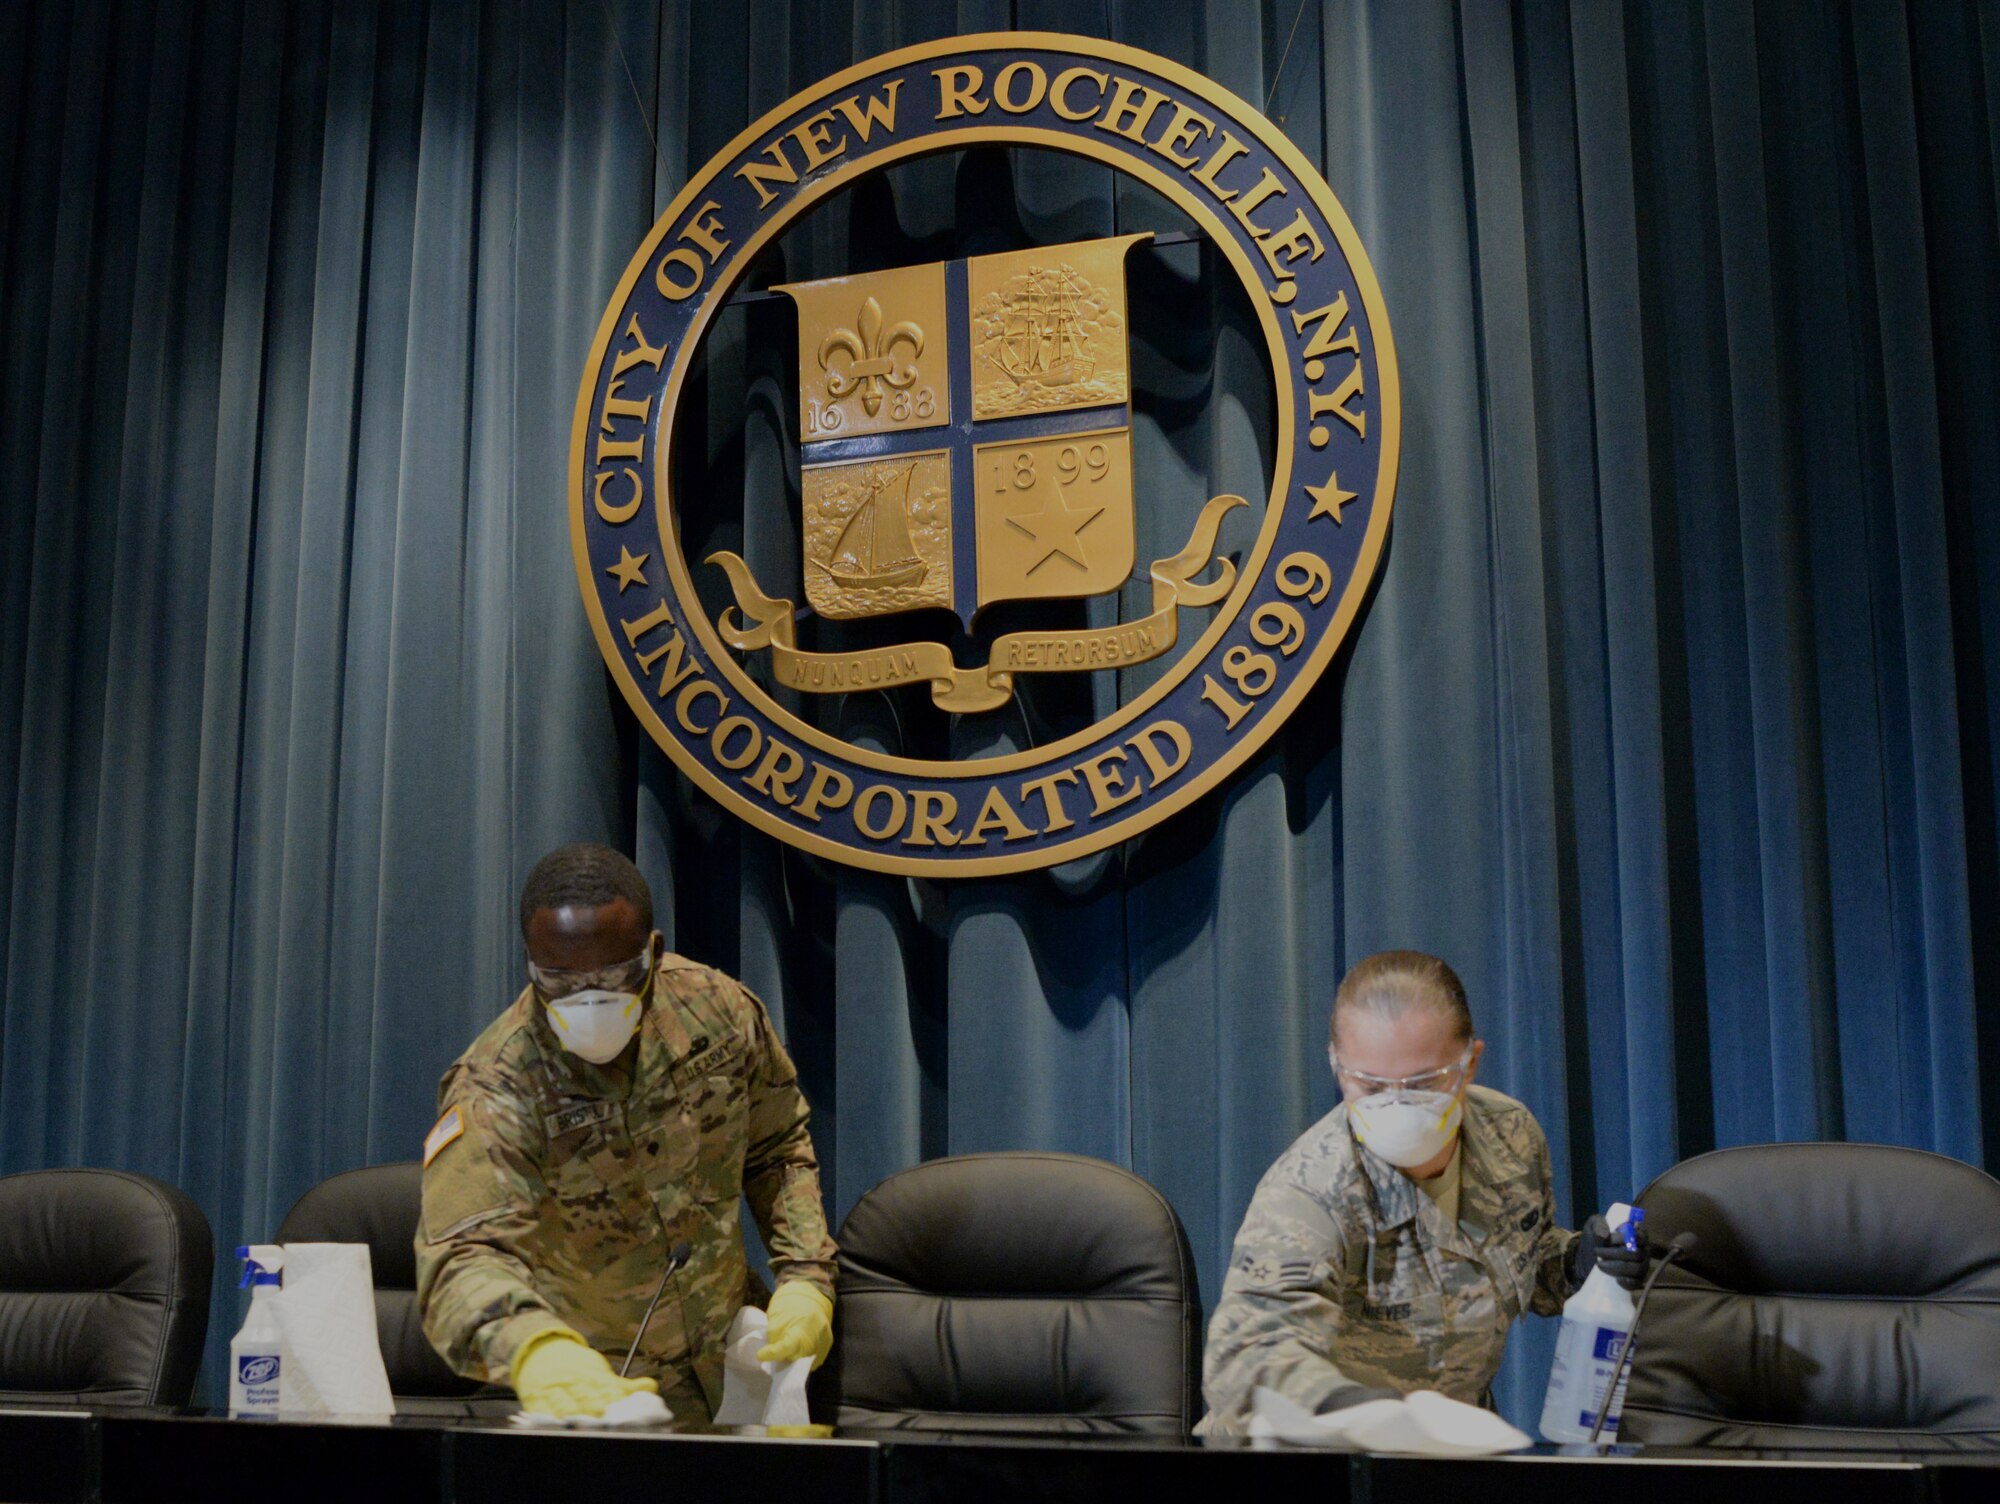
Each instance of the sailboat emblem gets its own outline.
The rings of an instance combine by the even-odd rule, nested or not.
[[[927,453],[859,463],[807,467],[801,472],[806,602],[820,615],[834,620],[882,615],[929,606],[950,607],[949,462],[942,453]]]
[[[808,559],[842,589],[887,588],[920,583],[930,566],[914,552],[908,528],[906,508],[909,484],[916,468],[914,464],[899,470],[892,480],[872,487],[837,538],[833,563]]]

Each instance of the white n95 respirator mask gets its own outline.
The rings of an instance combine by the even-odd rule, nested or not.
[[[1456,1093],[1422,1092],[1385,1092],[1354,1100],[1348,1111],[1356,1138],[1373,1154],[1395,1167],[1407,1170],[1434,1160],[1452,1141],[1462,1123],[1462,1100]]]
[[[600,989],[590,989],[567,995],[546,1005],[551,1025],[563,1047],[592,1064],[606,1064],[617,1057],[636,1033],[640,1018],[641,994]]]

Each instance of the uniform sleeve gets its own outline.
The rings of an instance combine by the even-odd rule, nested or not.
[[[765,1245],[776,1281],[804,1280],[833,1296],[837,1249],[826,1224],[815,1152],[808,1131],[810,1108],[798,1085],[795,1067],[778,1039],[763,1005],[745,989],[743,994],[753,1013],[748,1077],[748,1141],[744,1167],[744,1190]]]
[[[1339,1294],[1344,1275],[1344,1235],[1336,1220],[1318,1200],[1294,1184],[1268,1178],[1258,1188],[1235,1242],[1221,1296],[1210,1324],[1204,1359],[1203,1390],[1209,1412],[1203,1430],[1238,1433],[1249,1424],[1252,1392],[1260,1385],[1274,1389],[1310,1412],[1319,1410],[1335,1393],[1358,1384],[1338,1367],[1334,1357],[1344,1324]]]
[[[548,1330],[569,1330],[534,1288],[522,1247],[537,1223],[544,1189],[538,1157],[539,1131],[526,1095],[456,1067],[440,1087],[440,1105],[444,1114],[434,1138],[456,1126],[457,1134],[430,1151],[423,1174],[422,1216],[416,1238],[418,1302],[426,1337],[454,1371],[464,1376],[509,1384],[513,1358],[529,1339]]]
[[[1541,1201],[1537,1223],[1541,1230],[1536,1255],[1537,1277],[1530,1304],[1534,1315],[1560,1316],[1564,1302],[1575,1289],[1570,1280],[1572,1253],[1581,1234],[1561,1228],[1556,1219],[1551,1158],[1546,1138],[1537,1131],[1538,1151],[1537,1164]]]

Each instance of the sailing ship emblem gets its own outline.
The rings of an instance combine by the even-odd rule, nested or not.
[[[1009,301],[999,353],[999,364],[1008,377],[1021,386],[1033,381],[1055,386],[1071,385],[1089,377],[1096,364],[1082,354],[1087,339],[1079,332],[1076,311],[1078,288],[1074,277],[1064,268],[1057,268],[1027,277],[1028,287]]]
[[[971,286],[975,416],[984,419],[1125,402],[1127,395],[1127,352],[1121,260],[1117,282],[1108,278],[1094,244],[1073,255],[1010,255],[979,258]]]

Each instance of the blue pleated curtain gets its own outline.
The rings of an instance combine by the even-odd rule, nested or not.
[[[1563,1205],[1574,1218],[1707,1147],[1780,1138],[1885,1140],[1985,1162],[2000,1131],[2000,760],[2000,106],[2000,9],[1990,0],[1140,4],[222,3],[0,5],[0,1171],[94,1163],[162,1175],[196,1194],[225,1246],[268,1234],[296,1194],[337,1170],[416,1154],[441,1070],[517,985],[514,895],[536,856],[564,839],[604,838],[637,853],[676,948],[739,974],[766,999],[802,1066],[835,1217],[885,1173],[944,1152],[1049,1146],[1127,1163],[1166,1191],[1188,1226],[1209,1299],[1257,1176],[1334,1098],[1322,1055],[1330,992],[1351,960],[1391,944],[1438,951],[1467,979],[1494,1083],[1528,1101],[1550,1133]],[[1382,582],[1351,648],[1261,757],[1222,792],[1128,846],[1050,873],[957,885],[883,877],[804,859],[737,823],[680,780],[611,694],[576,595],[565,517],[566,429],[587,341],[623,263],[686,175],[757,114],[854,59],[956,31],[1077,30],[1165,54],[1266,105],[1348,207],[1380,273],[1405,378],[1402,483]],[[1095,166],[971,155],[921,163],[836,205],[784,247],[791,275],[840,271],[855,254],[959,255],[1006,210],[1040,242],[1148,226],[1154,206]],[[747,313],[718,332],[694,406],[711,537],[795,568],[784,367]],[[1183,267],[1202,357],[1140,341],[1142,489],[1263,464],[1262,366],[1202,270]],[[1538,1404],[1547,1331],[1517,1340],[1500,1392],[1517,1418]],[[909,733],[896,703],[852,696],[843,734],[887,748]],[[1012,744],[1013,723],[949,727],[953,755]]]

